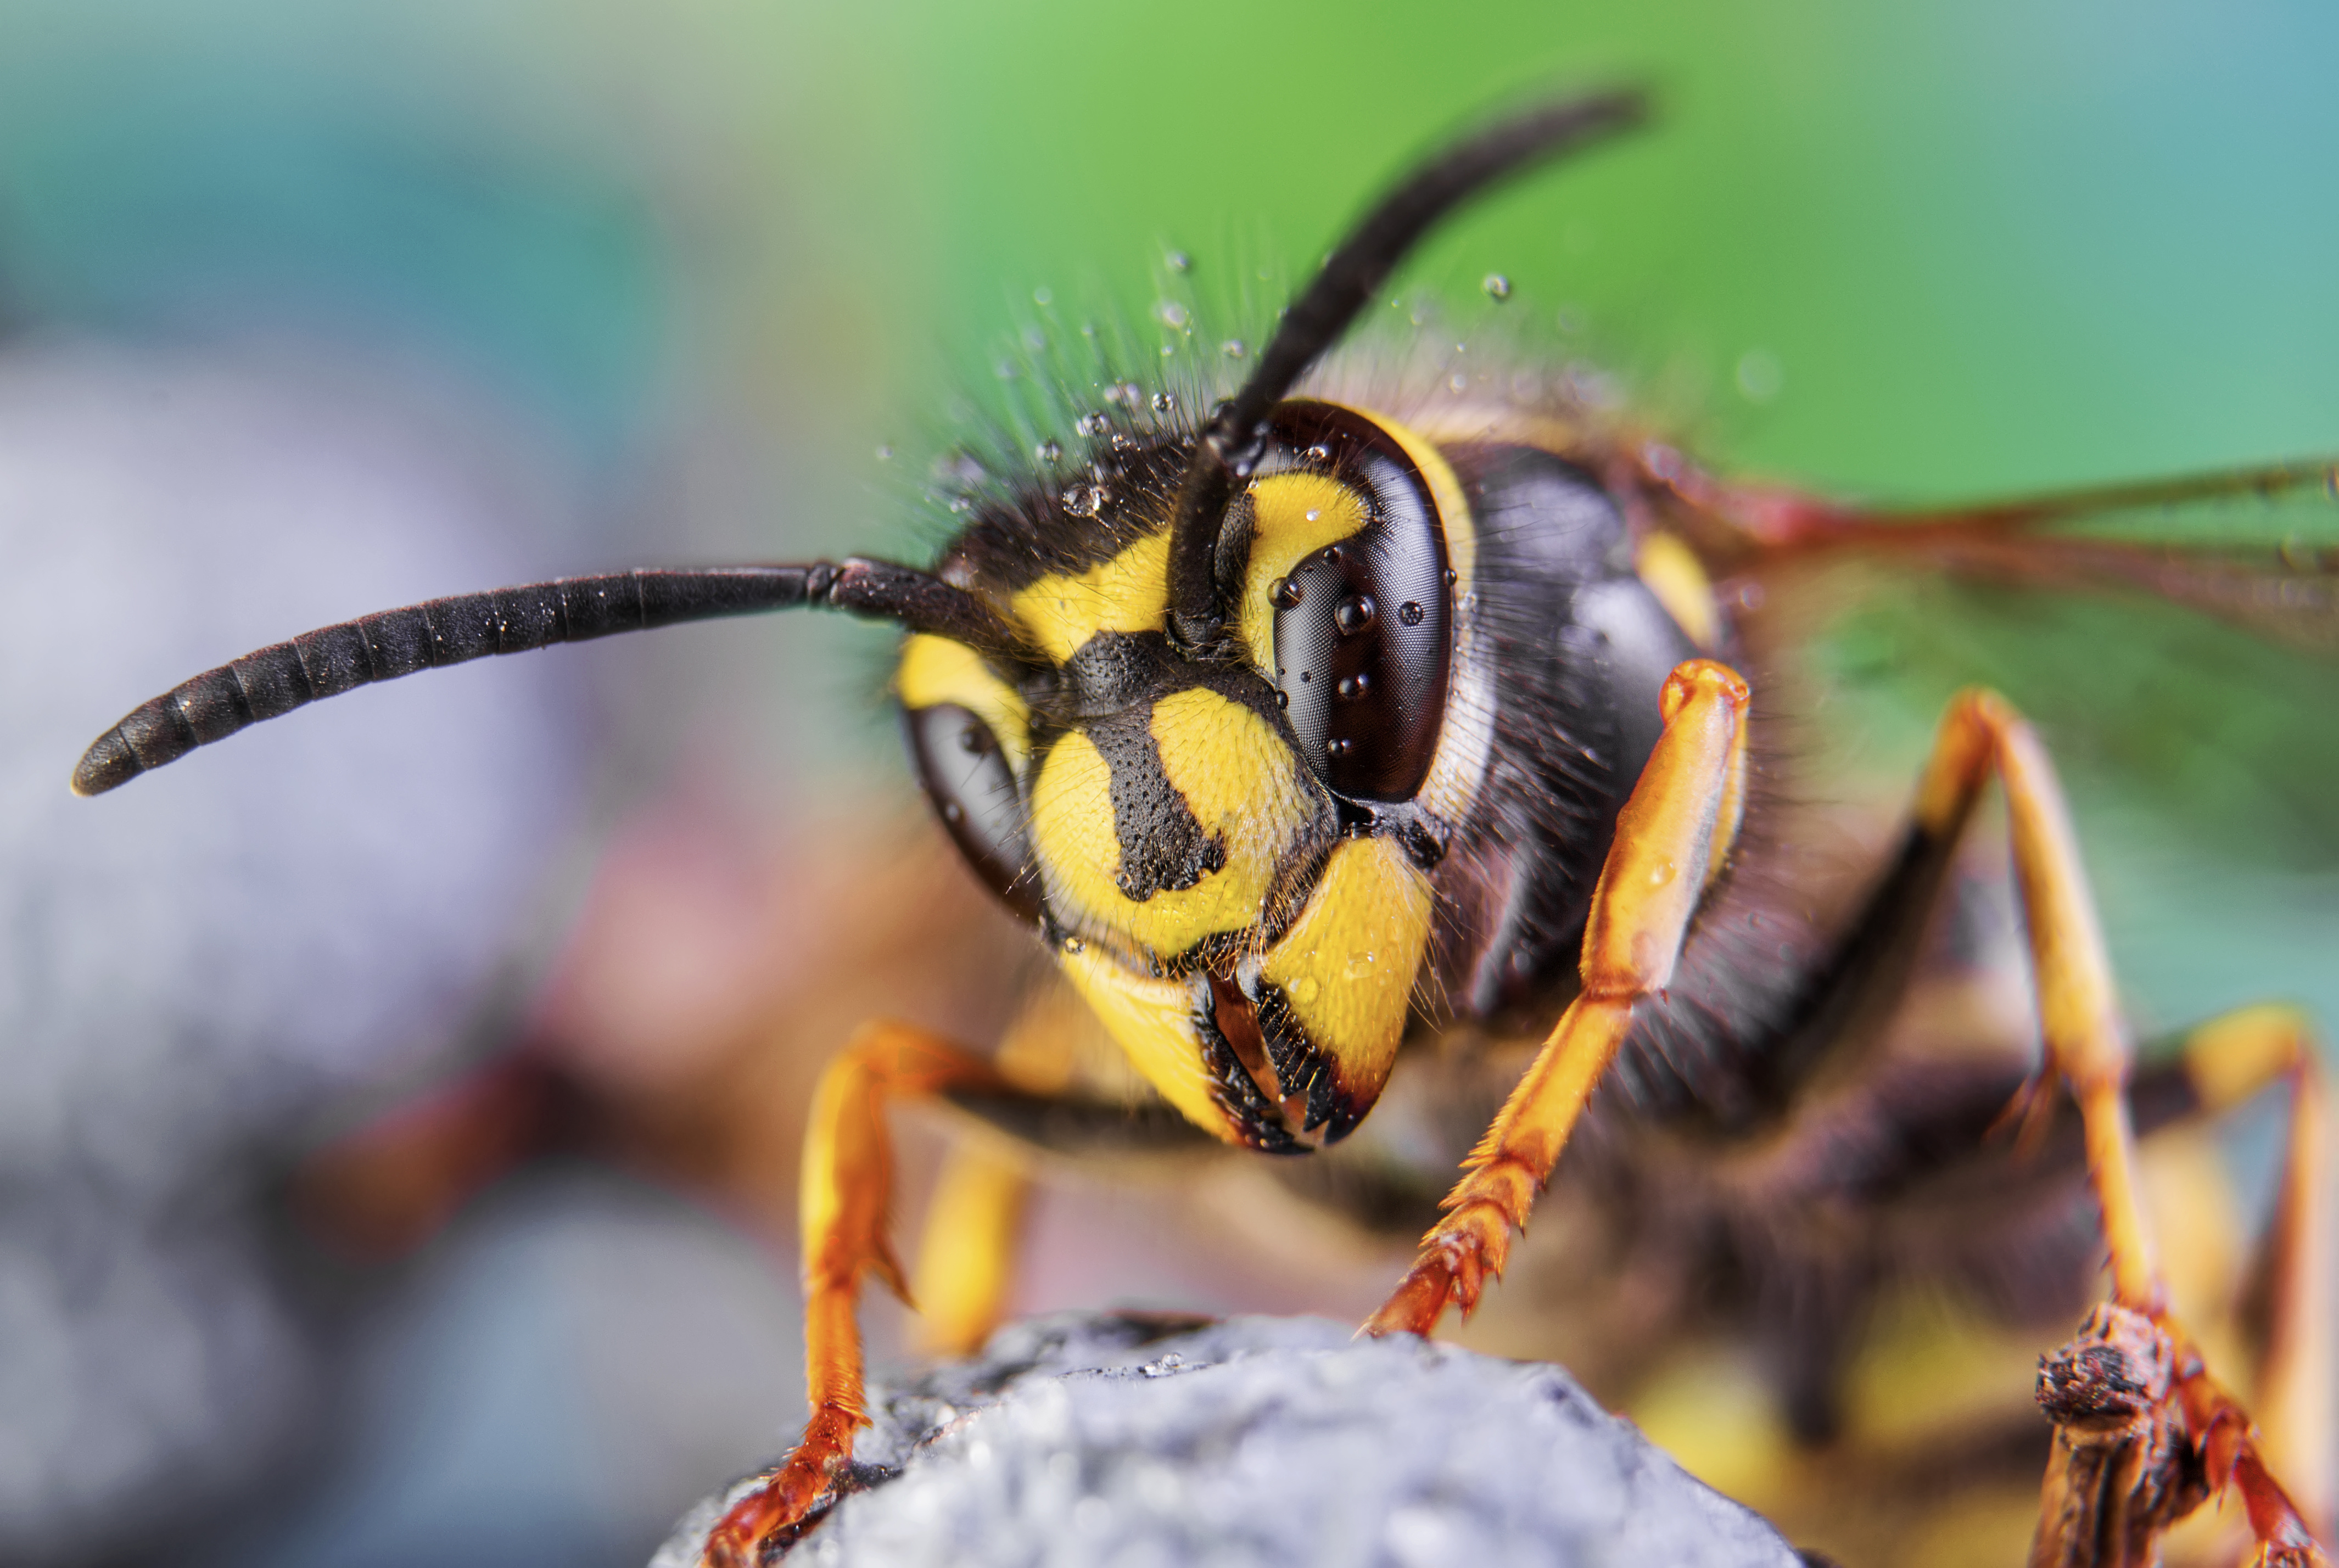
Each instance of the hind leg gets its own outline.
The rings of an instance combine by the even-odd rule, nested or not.
[[[2210,1376],[2188,1335],[2168,1309],[2152,1230],[2138,1200],[2135,1137],[2127,1094],[2132,1053],[2114,998],[2109,963],[2052,764],[2028,724],[1994,694],[1969,691],[1952,702],[1920,787],[1915,814],[1920,826],[1962,819],[1991,775],[2002,783],[2038,994],[2044,1053],[2040,1072],[2017,1105],[2033,1133],[2044,1124],[2058,1080],[2079,1109],[2091,1187],[2100,1211],[2113,1284],[2112,1299],[2092,1316],[2074,1345],[2041,1367],[2041,1399],[2058,1425],[2031,1563],[2103,1567],[2156,1562],[2158,1534],[2229,1482],[2241,1493],[2265,1563],[2324,1562],[2299,1511],[2271,1472],[2265,1445],[2238,1402]]]

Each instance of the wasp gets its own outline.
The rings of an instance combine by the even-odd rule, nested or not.
[[[1529,167],[1640,123],[1643,96],[1623,91],[1560,100],[1495,120],[1426,161],[1367,210],[1215,403],[1122,380],[1018,482],[982,493],[929,568],[873,559],[603,574],[444,598],[315,630],[212,669],[135,709],[88,749],[72,784],[91,795],[306,703],[430,667],[707,617],[818,607],[891,623],[903,631],[895,683],[914,773],[964,863],[1027,926],[1146,1090],[1139,1108],[1085,1098],[1059,1072],[885,1021],[866,1026],[827,1069],[813,1103],[800,1198],[811,1417],[794,1453],[729,1510],[706,1548],[716,1568],[761,1562],[817,1519],[865,1421],[858,1297],[870,1277],[908,1295],[886,1234],[892,1103],[948,1100],[1041,1147],[1193,1136],[1266,1154],[1329,1159],[1416,1061],[1470,1056],[1475,1041],[1533,1043],[1367,1334],[1425,1334],[1476,1307],[1572,1139],[1592,1161],[1631,1143],[1586,1107],[1617,1085],[1637,1120],[1725,1162],[1770,1148],[1817,1098],[1862,1108],[1818,1149],[1793,1204],[1859,1206],[1977,1159],[2018,1172],[2021,1156],[1987,1146],[2003,1108],[2035,1149],[2063,1108],[2109,1261],[2110,1296],[2041,1367],[2039,1398],[2055,1426],[2032,1563],[2144,1564],[2166,1530],[2214,1495],[2239,1497],[2258,1563],[2323,1563],[2330,1448],[2315,1346],[2327,1311],[2315,1252],[2324,1095],[2305,1022],[2282,1009],[2254,1009],[2194,1031],[2173,1068],[2138,1071],[2053,760],[2022,715],[1987,689],[1950,703],[1902,819],[1837,910],[1781,897],[1788,826],[1744,594],[1721,591],[1796,562],[1863,557],[1985,577],[2137,587],[2275,636],[2318,642],[2334,611],[2331,562],[2224,547],[2126,544],[2073,526],[2132,508],[2339,485],[2339,466],[2308,462],[1910,515],[1721,478],[1548,379],[1412,380],[1337,351],[1402,260],[1461,204]],[[2291,1087],[2290,1149],[2255,1423],[2172,1309],[2137,1175],[2138,1126],[2221,1110],[2278,1081]],[[1846,1101],[1911,985],[1985,793],[2001,794],[2036,1009],[2036,1064]],[[960,1195],[962,1266],[932,1306],[962,1324],[996,1310],[1005,1198],[977,1185]],[[1823,1428],[1831,1364],[1821,1346],[1796,1374],[1807,1425]],[[1965,1216],[1976,1253],[1994,1246],[1988,1204]]]

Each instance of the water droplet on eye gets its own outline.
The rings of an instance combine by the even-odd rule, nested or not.
[[[1033,299],[1035,303],[1043,307],[1052,303],[1052,291],[1043,285],[1033,290]]]
[[[1334,620],[1337,627],[1343,636],[1353,636],[1369,627],[1376,616],[1376,607],[1369,596],[1359,594],[1344,597],[1335,608]]]
[[[955,801],[944,802],[940,814],[948,823],[958,824],[964,815],[961,804]]]
[[[1399,617],[1402,623],[1408,627],[1419,626],[1425,617],[1424,608],[1417,602],[1407,601],[1400,606]]]
[[[1288,694],[1279,689],[1275,693],[1277,705],[1279,709],[1288,709]]]
[[[1303,601],[1305,595],[1304,585],[1296,578],[1288,577],[1278,579],[1271,591],[1270,598],[1278,608],[1288,609],[1296,607]]]
[[[1312,464],[1323,464],[1330,461],[1330,454],[1327,447],[1320,443],[1308,447],[1303,455],[1304,461]]]
[[[1229,339],[1220,345],[1221,354],[1231,360],[1240,360],[1246,357],[1248,349],[1245,341],[1239,339]]]
[[[1034,455],[1037,460],[1042,463],[1052,464],[1061,459],[1062,454],[1060,445],[1052,440],[1043,440],[1034,449]]]
[[[1160,301],[1156,305],[1156,316],[1164,325],[1175,330],[1182,330],[1187,327],[1190,320],[1189,313],[1185,306],[1175,301]]]
[[[1458,583],[1458,573],[1455,568],[1447,567],[1444,574],[1444,580],[1446,587],[1453,587]]]
[[[1173,250],[1166,253],[1163,261],[1170,271],[1182,274],[1188,272],[1191,266],[1190,257],[1183,251]]]
[[[1506,301],[1511,293],[1511,283],[1506,276],[1498,272],[1491,272],[1485,276],[1482,282],[1483,291],[1492,299],[1497,301]]]
[[[1076,428],[1079,433],[1086,437],[1095,437],[1104,435],[1110,428],[1110,418],[1101,412],[1093,412],[1082,416],[1076,421]]]
[[[1354,745],[1353,741],[1347,737],[1335,737],[1326,740],[1325,748],[1327,754],[1333,757],[1345,757],[1352,753]]]
[[[960,739],[962,749],[971,754],[979,755],[987,754],[991,749],[991,741],[988,732],[980,726],[969,726],[962,730]]]
[[[1318,558],[1324,566],[1332,567],[1338,566],[1343,558],[1338,546],[1329,546],[1320,552]]]
[[[1302,671],[1299,677],[1300,681],[1304,684],[1310,683],[1312,679],[1312,671]]]
[[[1352,700],[1365,695],[1369,687],[1369,676],[1361,672],[1343,678],[1337,684],[1336,690],[1340,697]]]
[[[1176,402],[1175,395],[1168,391],[1163,391],[1154,395],[1151,400],[1151,406],[1156,413],[1169,413],[1175,408]]]

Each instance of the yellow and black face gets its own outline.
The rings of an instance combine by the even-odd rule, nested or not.
[[[1207,657],[1181,655],[1167,634],[1171,500],[1191,439],[1115,433],[1097,439],[1090,483],[978,519],[946,556],[941,576],[990,602],[1029,650],[1014,664],[930,633],[907,639],[897,680],[917,774],[968,862],[1012,907],[1042,926],[1067,973],[1142,1073],[1190,1119],[1229,1141],[1286,1151],[1343,1136],[1377,1098],[1394,1058],[1432,929],[1430,871],[1478,787],[1491,715],[1473,654],[1473,532],[1458,484],[1435,448],[1401,426],[1332,404],[1292,400],[1276,409],[1268,447],[1229,508],[1215,560],[1234,635]]]

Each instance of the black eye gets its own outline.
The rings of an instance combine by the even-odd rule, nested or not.
[[[1293,403],[1278,413],[1275,432],[1308,468],[1328,468],[1363,497],[1370,520],[1362,531],[1306,557],[1279,581],[1273,593],[1275,677],[1291,726],[1315,774],[1333,791],[1351,798],[1393,802],[1409,799],[1423,786],[1436,750],[1450,673],[1452,603],[1444,532],[1426,486],[1394,439],[1357,415],[1320,404]]]
[[[1018,914],[1037,922],[1042,906],[1030,853],[1023,810],[1013,774],[992,731],[977,715],[963,706],[945,704],[904,710],[904,731],[917,777],[954,843],[981,879]]]

